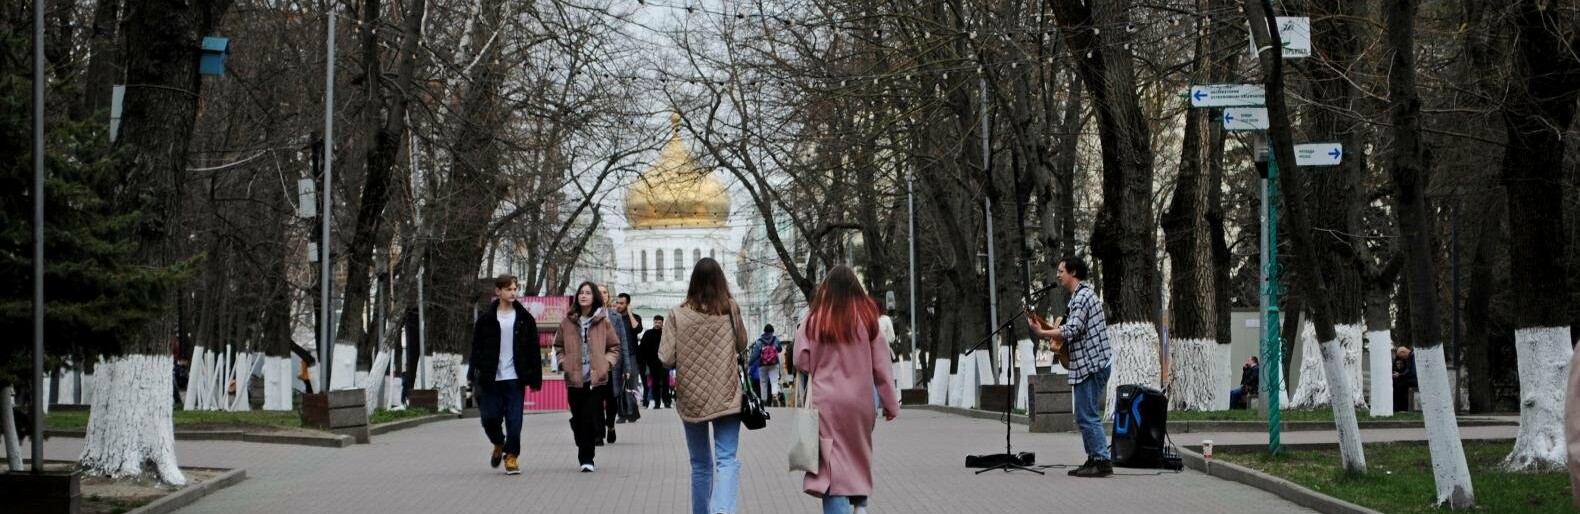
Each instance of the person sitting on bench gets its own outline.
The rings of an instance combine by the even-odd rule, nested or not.
[[[1253,355],[1249,357],[1242,367],[1242,375],[1240,386],[1231,390],[1231,409],[1247,409],[1246,399],[1257,395],[1259,388],[1259,377],[1260,373],[1258,357]]]

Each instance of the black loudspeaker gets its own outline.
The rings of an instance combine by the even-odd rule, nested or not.
[[[1134,384],[1128,384],[1117,387],[1112,437],[1112,462],[1115,466],[1135,468],[1158,468],[1164,466],[1164,449],[1167,436],[1166,431],[1168,409],[1166,395],[1161,391]]]

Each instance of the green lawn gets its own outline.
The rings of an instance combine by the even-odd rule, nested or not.
[[[374,425],[405,419],[421,417],[432,415],[434,413],[426,409],[414,408],[408,408],[403,410],[378,410],[370,417],[369,424]]]
[[[1213,458],[1248,466],[1298,483],[1313,490],[1386,513],[1441,513],[1446,511],[1431,508],[1435,493],[1430,455],[1425,443],[1381,443],[1365,445],[1368,475],[1351,477],[1341,470],[1337,450],[1322,451],[1286,449],[1274,458],[1261,452],[1233,453],[1219,450]],[[1496,466],[1512,447],[1512,442],[1490,442],[1468,441],[1464,445],[1480,512],[1518,512],[1523,514],[1572,513],[1569,481],[1566,473],[1516,474],[1499,471]]]
[[[1257,410],[1233,410],[1204,412],[1186,411],[1170,411],[1168,417],[1170,421],[1258,421],[1265,422],[1266,418],[1259,415]],[[1330,408],[1308,410],[1284,410],[1280,412],[1281,420],[1285,422],[1314,421],[1330,422],[1334,419]],[[1400,412],[1391,417],[1373,417],[1364,412],[1357,411],[1357,416],[1360,421],[1420,421],[1422,417],[1420,412]]]
[[[190,411],[178,410],[173,413],[173,422],[177,427],[198,428],[233,428],[245,426],[259,426],[301,428],[300,412],[295,411],[255,411],[235,412],[213,411]],[[45,422],[48,429],[84,429],[88,423],[89,411],[61,411],[57,410],[46,415]]]

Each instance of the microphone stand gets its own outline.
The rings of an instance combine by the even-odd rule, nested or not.
[[[1044,476],[1044,471],[1025,466],[1022,462],[1031,463],[1029,459],[1025,459],[1013,452],[1011,441],[1012,425],[1010,416],[1014,405],[1015,383],[1018,378],[1015,364],[1018,359],[1014,352],[1015,345],[1010,344],[1011,352],[1009,369],[1010,387],[1006,387],[1006,400],[1003,413],[1005,428],[1005,451],[1001,454],[990,454],[978,456],[968,456],[968,461],[975,460],[997,463],[979,470],[975,474],[980,474],[1000,468],[1006,473],[1017,470],[1031,472]],[[1024,308],[1013,314],[982,339],[964,353],[968,355],[989,342],[1004,329],[1009,327],[1019,318],[1025,316],[1026,309]],[[1028,298],[1027,305],[1034,303],[1050,290],[1056,288],[1059,284],[1053,284],[1034,292]]]

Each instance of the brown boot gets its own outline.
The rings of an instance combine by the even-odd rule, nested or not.
[[[506,473],[508,475],[520,475],[520,470],[518,464],[518,459],[517,455],[511,454],[506,455],[504,460]]]
[[[498,469],[504,456],[504,445],[497,444],[493,446],[493,450],[490,459],[490,467]]]
[[[1106,477],[1113,474],[1113,469],[1111,461],[1105,460],[1096,460],[1089,466],[1078,470],[1073,476],[1080,477]]]

